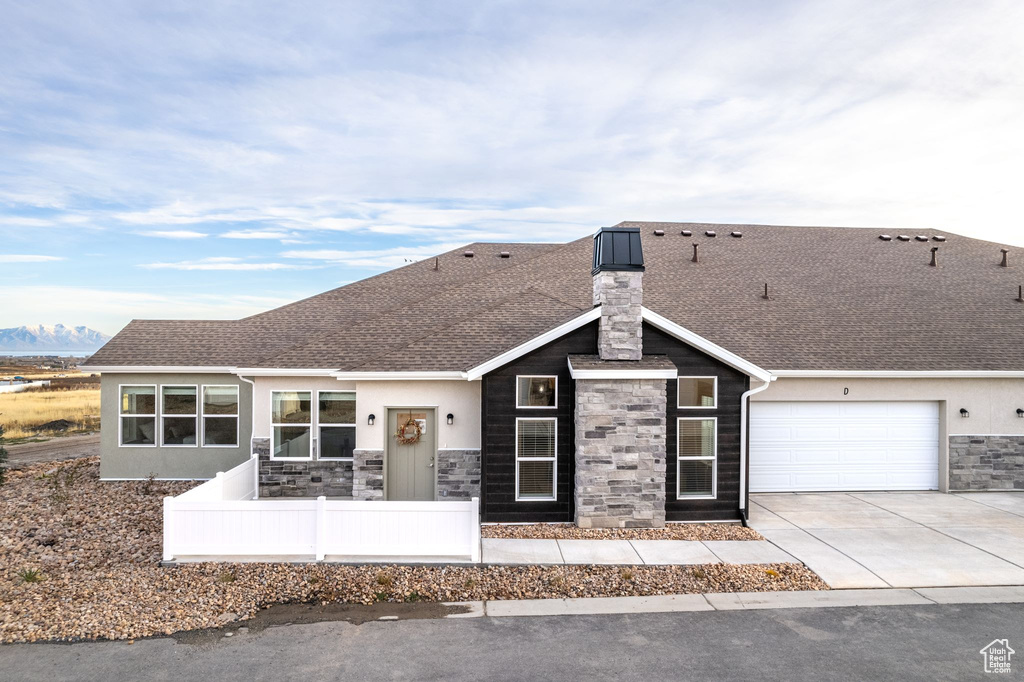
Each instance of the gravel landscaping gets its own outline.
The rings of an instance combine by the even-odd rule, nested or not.
[[[828,589],[820,579],[800,564],[606,567],[594,566],[432,567],[259,564],[197,564],[160,568],[162,496],[178,494],[194,484],[186,482],[98,482],[98,457],[67,463],[34,465],[9,473],[9,482],[0,489],[0,642],[105,638],[126,639],[213,627],[249,617],[272,604],[289,602],[348,603],[402,602],[644,595],[711,592]]]
[[[633,540],[678,540],[695,541],[718,540],[765,540],[762,536],[754,530],[737,524],[670,524],[663,528],[649,529],[583,529],[569,523],[559,524],[485,525],[481,527],[482,538],[514,539],[610,539]]]

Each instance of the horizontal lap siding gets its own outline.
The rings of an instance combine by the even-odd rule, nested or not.
[[[594,354],[597,346],[597,325],[596,321],[489,374],[482,378],[482,417],[483,437],[482,460],[482,517],[485,522],[564,522],[573,520],[574,463],[575,459],[574,424],[574,383],[569,373],[567,356],[571,354]],[[558,421],[556,476],[556,502],[515,502],[515,423],[517,417],[556,417]],[[516,375],[554,375],[558,377],[557,409],[516,409]]]
[[[749,378],[743,374],[645,323],[643,330],[644,355],[662,354],[668,356],[678,368],[679,376],[718,376],[718,407],[713,410],[677,408],[677,384],[673,379],[668,382],[667,403],[666,519],[671,521],[735,520],[739,518],[741,397],[749,386]],[[676,496],[677,433],[675,420],[679,417],[718,417],[718,445],[717,500],[679,500]]]

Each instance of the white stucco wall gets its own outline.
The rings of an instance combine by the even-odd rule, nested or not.
[[[751,397],[751,402],[780,401],[933,401],[940,403],[939,475],[940,489],[948,489],[948,436],[953,435],[1024,435],[1024,419],[1016,417],[1016,408],[1024,408],[1024,379],[958,379],[794,378],[783,377],[777,380],[767,389]],[[961,408],[966,408],[971,416],[963,418],[959,412]]]
[[[416,407],[437,408],[438,448],[479,448],[481,441],[480,414],[480,381],[342,381],[329,377],[256,377],[253,405],[254,424],[253,437],[269,438],[271,434],[270,420],[271,390],[354,390],[356,394],[356,447],[360,449],[383,449],[386,437],[386,407]],[[444,420],[449,413],[454,414],[454,424],[450,426]],[[369,426],[366,421],[370,413],[376,417],[374,426]]]

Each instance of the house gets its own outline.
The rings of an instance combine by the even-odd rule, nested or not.
[[[261,498],[329,496],[359,500],[455,500],[479,496],[484,522],[575,522],[584,527],[657,527],[668,521],[734,521],[744,519],[750,491],[985,490],[1024,489],[1024,251],[934,230],[903,235],[876,229],[627,222],[566,244],[477,243],[245,319],[204,321],[134,320],[92,357],[86,371],[102,372],[102,478],[207,478],[257,456]]]

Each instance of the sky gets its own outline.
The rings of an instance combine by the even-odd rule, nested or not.
[[[0,328],[39,323],[85,325],[112,335],[132,318],[239,318],[474,241],[569,241],[626,219],[938,229],[1024,246],[1020,201],[1024,171],[1024,2],[991,0],[820,1],[438,2],[57,2],[0,1]]]

